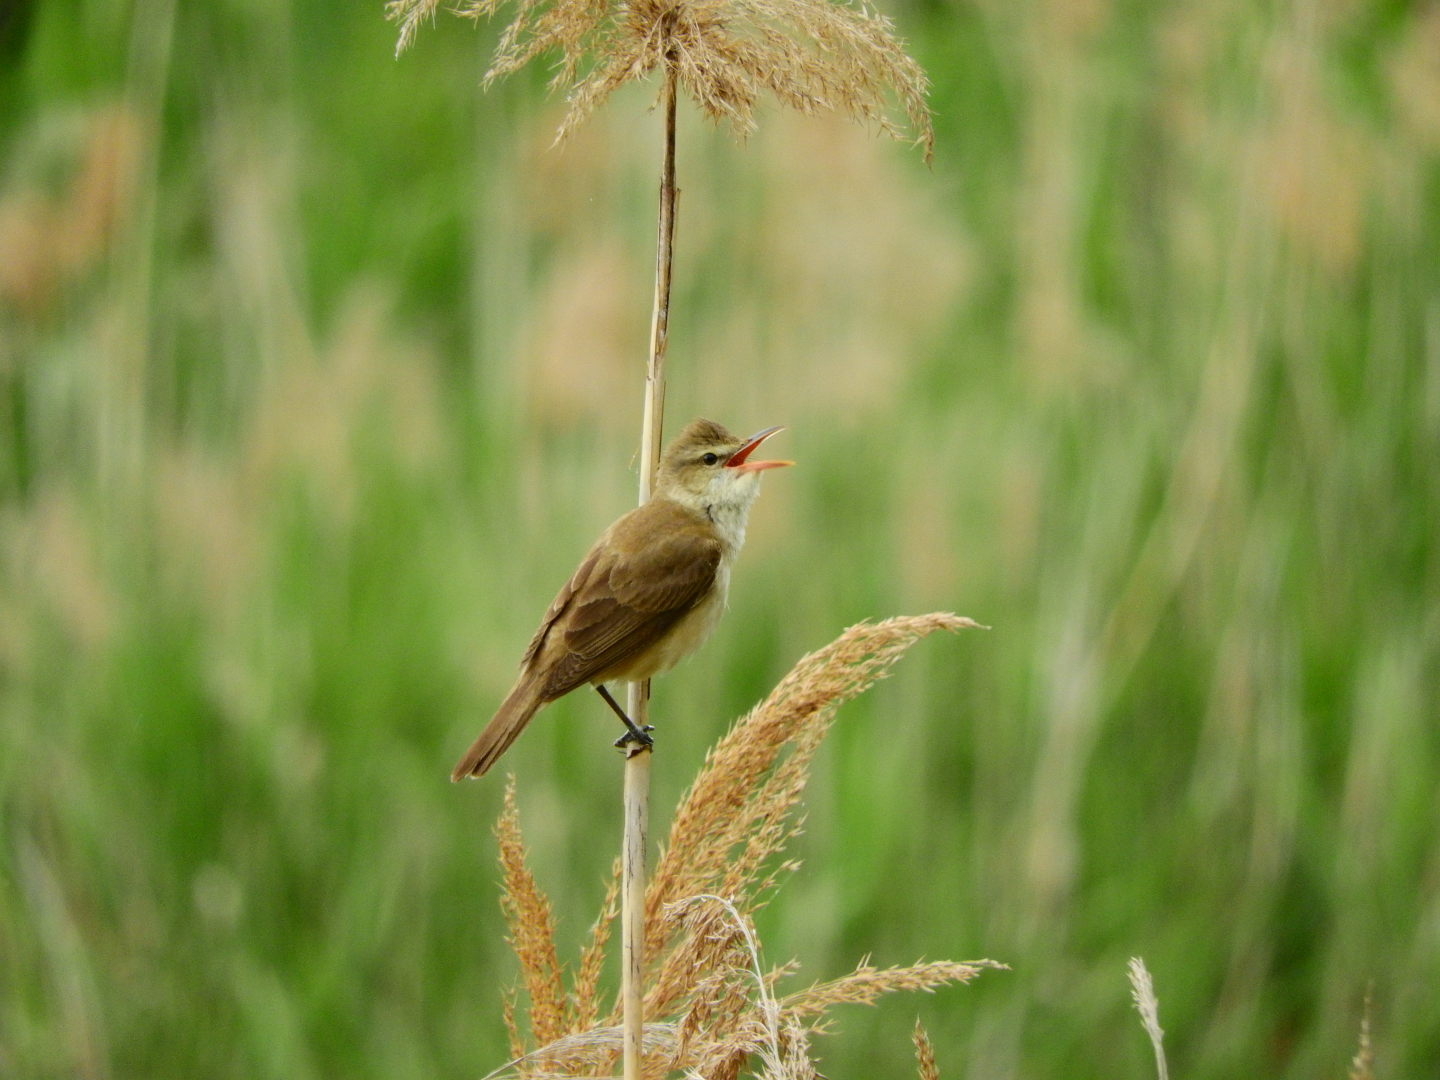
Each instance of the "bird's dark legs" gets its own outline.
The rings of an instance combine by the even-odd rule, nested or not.
[[[646,725],[644,729],[637,727],[615,700],[603,684],[594,684],[597,691],[629,730],[613,744],[622,749],[632,742],[648,748],[653,747],[653,738],[647,733],[654,730],[652,725]]]

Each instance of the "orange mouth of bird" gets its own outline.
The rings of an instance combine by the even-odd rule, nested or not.
[[[740,448],[734,452],[726,462],[726,467],[749,472],[754,472],[793,465],[793,462],[785,460],[766,460],[750,461],[749,457],[766,439],[782,430],[781,425],[764,430],[752,436]]]

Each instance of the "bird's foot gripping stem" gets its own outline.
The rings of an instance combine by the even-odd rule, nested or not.
[[[647,750],[653,747],[654,741],[650,734],[655,728],[651,725],[637,726],[617,703],[603,684],[596,684],[596,690],[625,725],[627,729],[626,733],[616,740],[613,745],[630,753],[643,749]],[[628,750],[632,743],[636,747],[636,751]]]
[[[649,733],[654,731],[653,725],[646,725],[642,728],[633,726],[613,742],[613,746],[623,750],[634,744],[637,752],[641,749],[651,749],[654,744],[654,739]]]

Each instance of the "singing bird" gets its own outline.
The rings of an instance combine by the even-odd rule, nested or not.
[[[605,688],[606,681],[641,681],[665,672],[702,645],[714,629],[725,607],[731,567],[744,541],[749,510],[758,492],[761,472],[794,463],[784,460],[749,460],[759,445],[782,428],[771,427],[747,439],[736,438],[719,423],[699,418],[688,425],[662,454],[652,499],[618,519],[600,537],[551,604],[523,656],[519,678],[492,719],[452,772],[452,781],[483,775],[512,744],[540,708],[589,682],[630,729],[617,745],[633,740],[650,746],[650,736],[636,727]]]

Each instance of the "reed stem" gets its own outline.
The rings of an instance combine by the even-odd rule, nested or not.
[[[631,744],[626,758],[624,782],[624,830],[622,863],[623,1041],[623,1080],[640,1080],[643,1042],[643,997],[645,932],[644,909],[650,765],[651,751]],[[663,95],[665,130],[658,221],[655,288],[645,390],[640,461],[639,503],[643,505],[651,496],[662,443],[665,388],[664,367],[668,329],[677,191],[675,186],[676,78],[673,57],[667,57]],[[649,682],[630,684],[626,712],[638,726],[645,726],[648,716]]]

